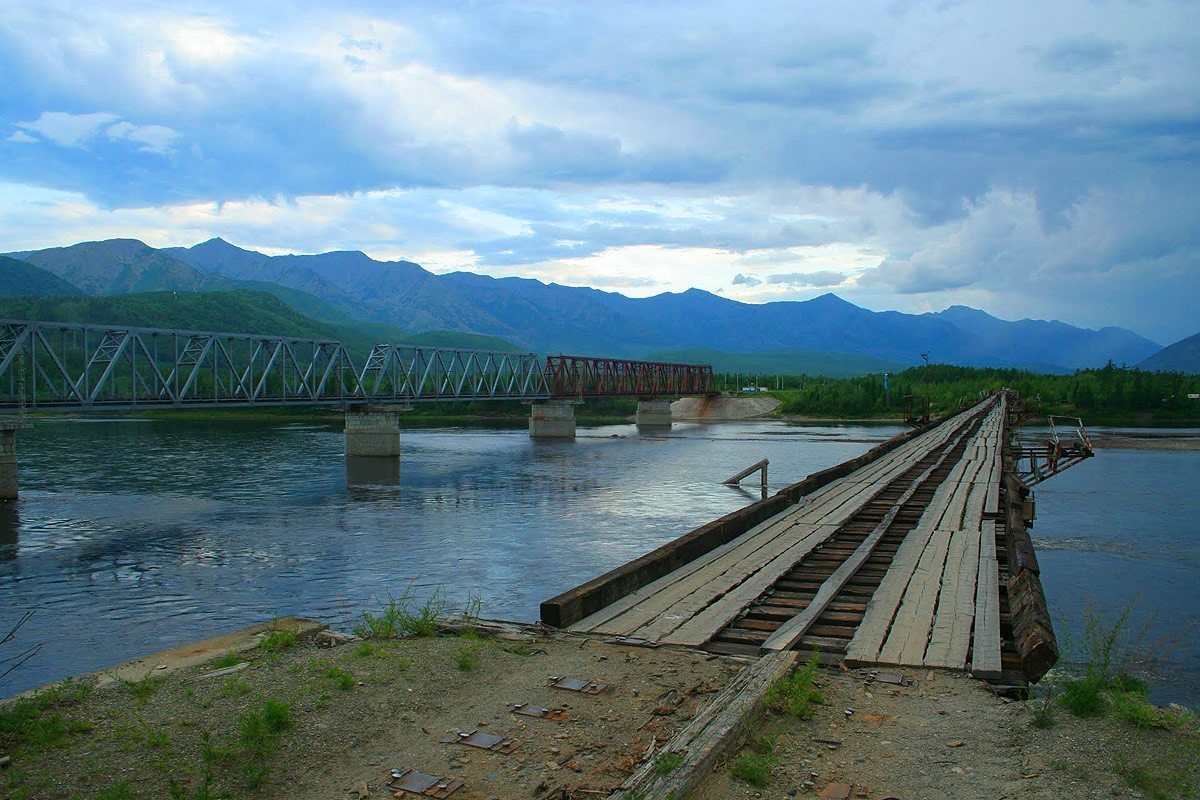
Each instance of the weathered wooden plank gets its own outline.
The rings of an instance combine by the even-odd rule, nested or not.
[[[657,598],[666,593],[669,598],[679,594],[681,584],[694,574],[725,560],[740,558],[743,554],[756,552],[762,548],[767,547],[776,534],[790,526],[793,510],[764,521],[732,541],[728,542],[616,601],[571,626],[571,630],[584,631],[616,632],[608,623],[642,605],[657,602]]]
[[[980,564],[979,556],[981,530],[957,530],[953,535],[930,640],[924,659],[926,666],[962,669],[966,666],[975,614],[976,581]]]
[[[718,631],[737,617],[742,610],[770,587],[808,552],[827,539],[836,531],[836,526],[823,526],[811,537],[796,544],[772,563],[751,575],[737,587],[714,599],[706,606],[661,639],[667,643],[690,646],[698,646],[708,641]]]
[[[924,656],[933,620],[933,615],[944,571],[952,530],[938,529],[931,536],[906,591],[888,637],[879,652],[879,663],[898,664],[919,666],[923,664]]]
[[[794,536],[780,537],[757,551],[739,559],[726,559],[692,575],[675,591],[664,593],[663,602],[644,604],[613,622],[623,624],[632,634],[654,640],[662,639],[721,598],[744,593],[743,586],[760,573],[771,576],[767,586],[790,569],[799,559],[829,537],[835,529],[829,526],[798,525],[793,527]]]
[[[846,660],[853,664],[868,664],[875,663],[920,559],[921,555],[934,531],[933,528],[922,529],[918,528],[908,534],[900,546],[886,574],[868,603],[863,619],[847,649]]]
[[[972,636],[972,652],[971,671],[978,677],[998,677],[1001,672],[1001,648],[999,610],[999,576],[996,552],[995,522],[986,520],[982,526],[980,544],[975,606],[976,614]]]

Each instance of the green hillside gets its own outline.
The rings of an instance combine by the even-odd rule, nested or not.
[[[805,375],[840,378],[861,376],[872,373],[894,372],[905,369],[907,365],[860,355],[802,350],[783,350],[737,353],[706,349],[657,351],[648,355],[647,360],[683,363],[712,364],[714,372],[744,373],[768,375]]]
[[[248,291],[225,292],[158,292],[92,297],[0,297],[0,317],[49,321],[284,336],[342,341],[354,356],[363,356],[378,342],[447,347],[482,348],[514,351],[520,349],[503,339],[450,332],[439,332],[408,336],[397,328],[375,323],[317,321],[300,313],[272,294]]]
[[[0,297],[22,296],[74,296],[82,294],[80,290],[53,273],[16,259],[0,256]]]

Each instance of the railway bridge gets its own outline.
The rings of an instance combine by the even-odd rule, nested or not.
[[[529,431],[533,438],[575,438],[574,406],[588,397],[636,397],[638,426],[654,428],[671,426],[670,398],[686,395],[703,395],[712,392],[712,366],[561,355],[542,358],[536,354],[378,344],[358,359],[339,341],[260,335],[0,319],[0,413],[9,412],[14,418],[0,422],[0,500],[17,497],[16,435],[28,412],[105,412],[163,408],[236,408],[274,406],[325,406],[345,409],[346,456],[396,460],[400,453],[399,414],[414,403],[516,399],[531,404]]]

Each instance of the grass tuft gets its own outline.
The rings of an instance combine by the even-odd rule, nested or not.
[[[784,677],[777,680],[769,687],[765,699],[768,708],[774,712],[809,720],[815,713],[815,706],[823,703],[823,696],[813,687],[819,660],[818,654],[814,653],[805,666]]]
[[[293,629],[276,629],[269,632],[259,643],[259,648],[269,652],[275,652],[296,646],[299,642],[297,631]]]
[[[731,772],[733,777],[757,788],[766,788],[770,783],[770,772],[773,765],[773,757],[756,753],[744,753],[737,758],[732,765]]]
[[[363,611],[363,622],[354,628],[354,633],[363,639],[383,639],[410,636],[422,637],[435,635],[438,631],[438,619],[448,607],[444,591],[439,587],[423,603],[417,604],[412,596],[410,586],[400,598],[391,597],[378,613]]]
[[[479,663],[476,647],[464,647],[458,651],[455,660],[458,669],[464,671],[473,671],[478,667]]]

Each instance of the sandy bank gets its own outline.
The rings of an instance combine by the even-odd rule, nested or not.
[[[671,407],[673,419],[681,421],[725,421],[749,419],[762,416],[775,410],[781,404],[777,398],[763,396],[761,397],[688,397],[672,402]]]

